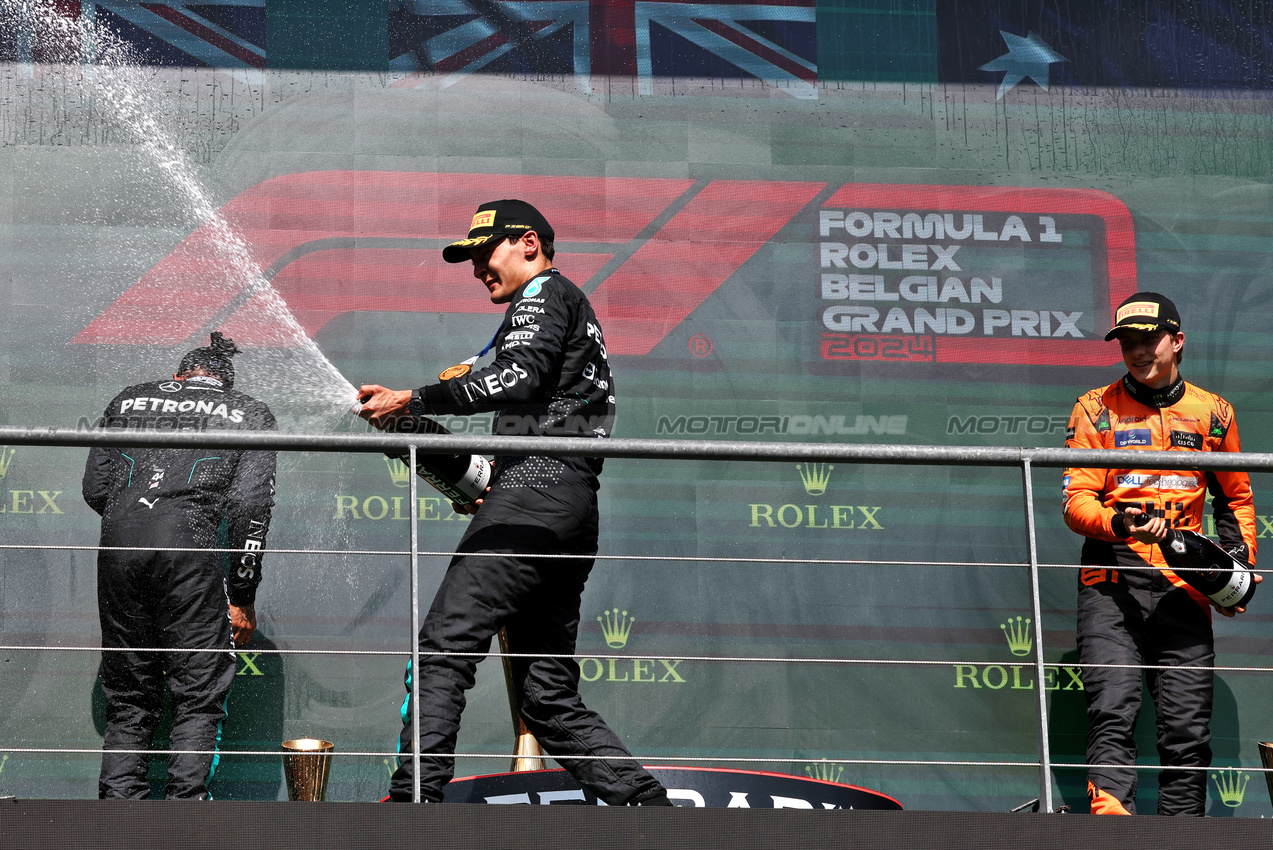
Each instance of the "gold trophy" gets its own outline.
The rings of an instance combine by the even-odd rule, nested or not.
[[[514,755],[511,765],[511,772],[531,771],[544,769],[543,751],[534,735],[528,730],[520,716],[518,708],[519,698],[514,681],[511,658],[506,655],[510,651],[506,629],[499,629],[498,638],[508,692],[515,739],[514,746]]]
[[[1258,747],[1261,759],[1262,765],[1265,769],[1273,770],[1273,742],[1258,742]],[[1273,773],[1267,772],[1263,774],[1269,790],[1271,802],[1273,800]]]
[[[290,801],[324,802],[334,743],[312,738],[302,738],[283,742],[282,746],[285,751],[283,758],[284,772]]]

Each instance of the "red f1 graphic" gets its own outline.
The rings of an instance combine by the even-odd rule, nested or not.
[[[473,210],[484,200],[515,196],[534,203],[555,227],[563,248],[563,271],[585,289],[606,332],[608,350],[616,354],[641,355],[649,352],[818,194],[827,184],[629,178],[533,177],[497,175],[334,171],[291,174],[260,182],[224,205],[217,220],[204,223],[77,335],[72,342],[175,346],[196,341],[218,327],[243,345],[288,347],[298,345],[340,314],[353,311],[395,311],[449,313],[502,313],[504,308],[490,303],[484,288],[469,279],[469,267],[443,263],[440,247],[464,235]]]

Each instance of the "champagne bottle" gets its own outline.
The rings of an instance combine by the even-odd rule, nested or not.
[[[492,467],[487,459],[479,455],[452,455],[416,452],[416,473],[453,503],[472,506],[479,499],[483,498],[492,478]],[[401,417],[396,429],[400,432],[435,434],[450,434],[446,428],[432,419],[422,416]],[[409,452],[403,450],[384,454],[406,464],[409,460]]]
[[[1235,557],[1207,537],[1194,531],[1170,529],[1167,538],[1158,544],[1166,562],[1182,579],[1223,608],[1245,607],[1255,593],[1256,584],[1248,565]],[[1149,520],[1148,515],[1142,514],[1132,518],[1132,526],[1142,525]]]

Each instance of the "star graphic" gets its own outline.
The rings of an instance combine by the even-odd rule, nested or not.
[[[1025,38],[1000,30],[1008,49],[1007,53],[981,66],[978,70],[1006,72],[997,91],[996,101],[1001,99],[1024,78],[1028,77],[1046,91],[1049,86],[1050,64],[1069,61],[1051,49],[1036,32],[1032,31]]]

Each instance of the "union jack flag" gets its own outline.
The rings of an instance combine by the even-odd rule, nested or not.
[[[397,0],[385,6],[388,62],[392,71],[442,73],[450,80],[473,73],[523,73],[574,76],[586,92],[595,76],[636,78],[641,93],[652,93],[656,78],[758,79],[786,87],[794,94],[816,95],[817,74],[815,0],[725,0],[705,3],[680,0]],[[198,0],[194,2],[137,2],[133,0],[40,0],[41,6],[62,17],[106,29],[131,46],[134,60],[149,64],[263,69],[271,65],[267,48],[267,0]],[[87,62],[96,61],[91,37],[78,44],[61,44],[57,55],[35,38],[0,51],[24,61],[56,60],[73,54]],[[368,54],[366,68],[383,67],[385,52],[378,59]],[[316,24],[321,24],[321,12],[314,12]]]
[[[391,67],[405,71],[428,70],[450,74],[522,72],[577,75],[586,89],[590,75],[637,77],[642,94],[653,92],[653,80],[660,77],[756,78],[812,93],[817,80],[815,4],[810,0],[698,3],[673,0],[410,0],[399,4],[390,21]]]
[[[123,60],[149,65],[264,69],[266,65],[266,0],[199,0],[195,2],[137,2],[133,0],[40,0],[36,5],[43,9],[33,28],[30,21],[0,34],[0,59],[42,62],[80,61],[91,64],[106,59],[100,51],[124,44],[131,55],[108,57],[113,61]],[[59,19],[82,24],[76,27],[57,27],[50,24]],[[102,44],[95,36],[110,32],[109,46]]]

